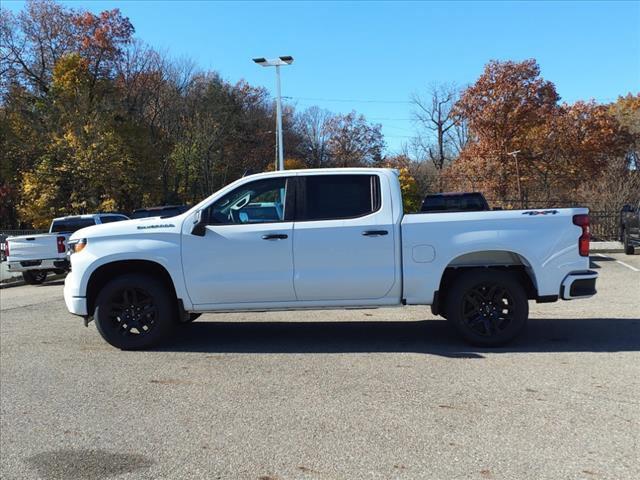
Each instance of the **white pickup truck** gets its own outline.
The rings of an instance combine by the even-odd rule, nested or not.
[[[40,284],[44,282],[49,272],[62,273],[68,271],[70,266],[67,256],[67,242],[70,235],[77,230],[94,225],[129,220],[126,216],[119,214],[107,213],[103,214],[92,214],[61,217],[53,219],[47,234],[40,234],[8,237],[5,241],[5,253],[9,272],[21,272],[26,284]]]
[[[432,312],[446,317],[466,340],[476,345],[495,346],[508,342],[522,332],[528,317],[528,300],[546,302],[594,296],[597,273],[589,270],[589,223],[587,208],[421,214],[403,214],[400,184],[396,170],[351,168],[284,171],[247,176],[225,187],[186,212],[176,217],[143,219],[81,229],[70,237],[72,270],[65,280],[64,298],[70,312],[94,321],[104,340],[121,349],[143,349],[168,339],[176,323],[187,323],[203,312],[389,307],[405,305],[431,305]]]

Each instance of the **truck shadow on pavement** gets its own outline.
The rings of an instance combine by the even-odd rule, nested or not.
[[[433,319],[420,321],[286,322],[197,322],[184,326],[168,344],[155,350],[162,351],[237,353],[386,353],[400,352],[429,354],[454,358],[483,358],[483,353],[538,352],[609,352],[640,351],[640,319],[602,318],[584,319],[532,319],[525,334],[508,346],[499,348],[482,348],[470,346],[464,343],[444,320]]]

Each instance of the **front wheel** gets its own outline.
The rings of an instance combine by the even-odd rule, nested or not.
[[[176,322],[176,309],[175,302],[171,297],[164,284],[152,277],[141,274],[127,274],[116,278],[103,287],[97,298],[94,316],[97,329],[103,338],[114,347],[124,350],[137,350],[149,348],[158,345],[170,335]]]
[[[474,345],[492,347],[503,345],[511,341],[525,329],[528,316],[528,302],[526,294],[518,279],[509,273],[495,270],[476,270],[462,274],[456,281],[447,298],[447,318],[466,341]]]
[[[47,270],[29,270],[31,271],[26,271],[22,273],[23,278],[26,284],[31,285],[37,285],[41,284],[46,280],[47,276]]]

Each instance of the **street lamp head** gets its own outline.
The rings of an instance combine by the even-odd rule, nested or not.
[[[281,56],[275,59],[267,59],[263,57],[254,58],[253,61],[258,64],[264,67],[290,65],[294,60],[292,56]]]
[[[275,66],[277,95],[276,96],[276,112],[277,152],[277,170],[284,170],[283,136],[282,125],[282,111],[280,81],[280,66],[283,66],[292,64],[294,60],[292,56],[280,56],[275,59],[268,59],[261,57],[253,58],[254,62],[264,67],[268,67]]]

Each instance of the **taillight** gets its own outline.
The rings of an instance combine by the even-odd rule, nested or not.
[[[57,238],[57,249],[58,253],[66,253],[65,238],[66,237],[60,236],[58,237]]]
[[[589,256],[590,230],[590,220],[588,214],[582,214],[578,215],[573,215],[573,223],[578,226],[582,227],[582,233],[578,240],[579,251],[580,256]]]

